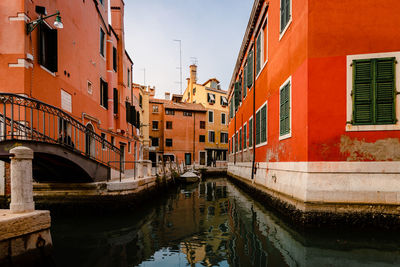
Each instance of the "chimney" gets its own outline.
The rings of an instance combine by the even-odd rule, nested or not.
[[[197,66],[193,64],[194,65],[190,65],[190,80],[192,83],[196,83],[197,81]]]
[[[148,86],[148,90],[150,94],[149,94],[152,99],[155,95],[155,87],[152,87]]]
[[[170,100],[170,93],[169,92],[165,92],[165,100]]]

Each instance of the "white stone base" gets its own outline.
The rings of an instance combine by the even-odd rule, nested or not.
[[[378,205],[390,207],[390,213],[400,214],[400,162],[288,162],[256,163],[257,169],[252,182],[251,177],[251,162],[228,164],[228,174],[241,178],[259,187],[267,193],[295,205],[299,209],[304,211],[319,210],[323,210],[328,206],[336,211],[339,206],[347,206],[351,205],[360,206]],[[380,208],[380,212],[385,212],[385,209]],[[341,209],[341,211],[350,211],[345,209]]]

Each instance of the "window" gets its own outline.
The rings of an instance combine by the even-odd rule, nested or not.
[[[136,107],[131,105],[129,102],[126,102],[126,121],[135,126],[138,128],[140,125],[140,116],[139,111],[136,111]]]
[[[226,114],[225,113],[221,113],[221,124],[224,125],[226,124]]]
[[[111,136],[111,143],[114,147],[115,145],[115,137],[113,136]]]
[[[117,50],[114,46],[113,48],[113,69],[116,73],[117,71]]]
[[[154,147],[158,147],[159,145],[159,139],[155,137],[151,137],[151,146]]]
[[[156,130],[160,129],[158,127],[158,123],[160,122],[156,121],[152,121],[152,130]]]
[[[283,139],[290,137],[291,133],[291,103],[290,99],[291,83],[291,78],[290,78],[281,86],[280,91],[280,140]]]
[[[183,116],[190,116],[191,117],[192,116],[192,112],[190,112],[184,111],[183,114]]]
[[[127,70],[127,87],[130,87],[131,83],[130,85],[131,77],[131,71],[129,67]]]
[[[152,112],[154,113],[158,113],[158,105],[152,105]]]
[[[166,124],[166,129],[172,129],[172,121],[167,121]]]
[[[209,143],[214,143],[215,141],[215,132],[213,131],[209,131]]]
[[[224,96],[220,96],[220,102],[221,106],[228,106],[228,101],[226,97]]]
[[[118,114],[118,109],[119,101],[118,92],[117,88],[114,88],[113,91],[113,108],[114,114]]]
[[[193,91],[193,95],[197,94],[196,93],[196,88],[194,86]]]
[[[224,144],[228,143],[228,133],[222,132],[220,134],[220,143]]]
[[[40,23],[39,28],[39,52],[38,61],[40,65],[41,65],[51,72],[58,72],[58,43],[57,30],[49,28],[45,23]]]
[[[258,75],[261,70],[262,66],[264,62],[263,58],[264,46],[264,35],[263,30],[261,30],[256,40],[256,75]]]
[[[108,109],[108,84],[102,79],[100,79],[100,105],[107,109]]]
[[[104,4],[103,1],[105,0],[99,0],[99,2],[103,5]]]
[[[238,143],[238,132],[236,132],[235,137],[235,153],[237,153],[239,148]]]
[[[102,143],[102,149],[105,150],[106,150],[106,141],[105,143],[106,139],[106,134],[105,133],[101,133]]]
[[[280,15],[280,31],[281,35],[283,35],[290,23],[289,23],[291,19],[291,0],[281,0]]]
[[[205,141],[205,135],[199,135],[199,142],[204,143]]]
[[[128,146],[127,144],[128,150],[129,155],[131,152],[131,142],[128,142]]]
[[[211,123],[215,122],[214,121],[214,112],[212,111],[208,111],[208,121]]]
[[[143,97],[140,93],[139,98],[139,105],[142,109],[143,101]]]
[[[253,62],[254,58],[253,53],[253,49],[249,52],[248,56],[247,71],[246,83],[247,87],[251,89],[253,82]]]
[[[236,81],[234,85],[234,100],[235,106],[235,110],[236,112],[238,108],[240,103],[242,100],[242,94],[241,83],[240,81]]]
[[[394,124],[396,123],[396,119],[395,98],[396,94],[395,87],[395,64],[396,59],[393,57],[391,58],[365,59],[355,60],[353,62],[353,73],[354,77],[353,88],[353,115],[352,124],[357,125],[371,125]]]
[[[243,70],[242,85],[242,89],[245,95],[246,94],[247,96],[247,74],[248,76],[247,71],[247,62],[244,66]]]
[[[243,149],[246,149],[247,147],[247,124],[244,124],[243,131]]]
[[[168,139],[167,137],[166,142],[166,146],[168,147],[172,147],[173,145],[173,140],[172,139]]]
[[[207,99],[208,103],[213,104],[215,103],[215,94],[209,93],[207,93]]]
[[[105,33],[101,27],[100,29],[100,53],[104,58],[105,54]]]
[[[89,81],[87,81],[87,89],[89,94],[92,94],[93,93],[92,88],[92,83]]]
[[[239,132],[239,151],[242,150],[242,129],[240,129]]]
[[[206,124],[205,121],[200,121],[200,129],[205,129],[206,128]]]
[[[175,114],[174,110],[170,109],[166,109],[165,111],[166,115],[174,115]]]
[[[267,103],[265,103],[261,108],[260,107],[256,113],[256,145],[263,144],[267,142]]]
[[[249,121],[249,148],[253,146],[253,118],[250,118]]]

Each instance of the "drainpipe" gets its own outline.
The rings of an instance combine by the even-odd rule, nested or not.
[[[195,116],[196,112],[194,110],[193,112],[194,117],[193,121],[194,125],[193,134],[193,164],[195,164],[195,124],[196,126],[195,121],[196,123]]]
[[[254,179],[254,175],[256,151],[256,127],[255,129],[256,121],[255,109],[256,89],[255,83],[256,73],[256,51],[254,41],[253,42],[253,50],[254,48],[253,57],[253,134],[252,142],[253,140],[253,150],[252,169],[251,177],[252,181]],[[253,35],[256,36],[258,35]]]

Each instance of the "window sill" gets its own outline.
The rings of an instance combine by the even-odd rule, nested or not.
[[[56,73],[51,71],[44,66],[42,65],[40,65],[40,67],[54,77],[56,77]]]
[[[268,61],[269,60],[265,61],[262,67],[256,77],[255,80],[257,80],[264,69],[268,62]]]
[[[268,144],[268,141],[261,143],[256,145],[256,148],[262,147]]]
[[[279,137],[280,142],[282,140],[284,140],[292,137],[292,133],[290,131],[290,133],[280,136]]]
[[[287,24],[283,30],[280,34],[279,39],[279,41],[282,39],[290,25],[291,25],[292,21],[292,17],[291,15],[290,19]]]
[[[361,131],[389,131],[400,130],[400,124],[382,125],[358,125],[346,124],[346,132]]]

